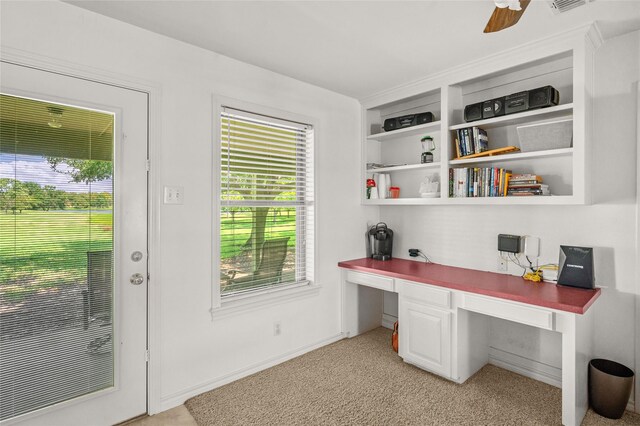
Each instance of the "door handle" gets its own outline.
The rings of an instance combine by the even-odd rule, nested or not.
[[[139,285],[143,283],[144,281],[144,277],[143,275],[139,273],[134,273],[136,274],[131,275],[130,279],[130,283],[134,285]]]

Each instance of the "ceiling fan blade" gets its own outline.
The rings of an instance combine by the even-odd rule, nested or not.
[[[496,32],[505,29],[514,25],[517,23],[529,4],[531,0],[520,0],[521,10],[515,11],[508,8],[498,8],[496,7],[485,28],[484,33]]]

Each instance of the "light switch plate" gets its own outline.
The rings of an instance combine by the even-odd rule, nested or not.
[[[164,186],[164,204],[169,204],[182,205],[183,203],[184,191],[183,187],[177,186]]]

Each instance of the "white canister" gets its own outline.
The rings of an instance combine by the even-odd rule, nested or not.
[[[385,182],[386,188],[385,186],[385,191],[387,198],[390,198],[390,187],[392,186],[390,174],[385,174]]]
[[[387,192],[386,175],[384,174],[379,174],[379,179],[377,183],[377,187],[379,188],[379,194],[378,194],[380,199],[386,199],[387,197]]]

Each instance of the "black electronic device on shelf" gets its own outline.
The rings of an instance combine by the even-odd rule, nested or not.
[[[423,124],[429,123],[433,121],[435,116],[430,112],[426,112],[420,113],[406,115],[398,117],[391,118],[384,120],[383,127],[384,131],[391,131]]]
[[[505,97],[505,114],[510,114],[524,111],[528,110],[529,106],[529,92],[527,91],[512,94]]]
[[[483,106],[484,102],[479,102],[481,103],[472,104],[465,106],[464,113],[464,121],[468,122],[480,120],[483,118]]]
[[[529,91],[529,109],[534,109],[538,108],[547,107],[559,104],[559,93],[556,89],[551,86],[545,86],[540,88]]]
[[[482,118],[489,118],[501,116],[505,114],[505,97],[500,97],[502,98],[498,98],[491,100],[482,102]]]
[[[497,98],[465,106],[464,111],[464,120],[468,122],[491,118],[539,108],[554,106],[559,104],[559,92],[551,86],[545,86],[536,89],[520,92]]]
[[[564,246],[560,245],[559,268],[557,283],[562,285],[587,289],[594,289],[594,270],[593,249],[588,247]]]

